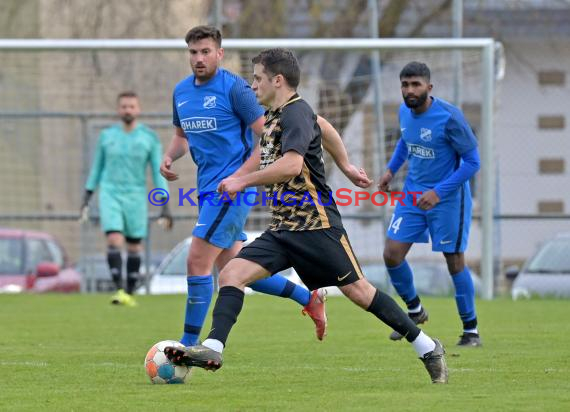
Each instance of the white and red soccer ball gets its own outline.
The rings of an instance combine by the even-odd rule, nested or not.
[[[184,383],[185,380],[190,372],[190,368],[185,366],[175,365],[169,361],[164,352],[165,347],[172,346],[184,348],[184,345],[176,341],[170,340],[166,340],[157,343],[151,347],[145,358],[145,370],[152,383],[157,384],[169,384]]]

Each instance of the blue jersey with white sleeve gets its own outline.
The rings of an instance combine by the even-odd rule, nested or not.
[[[220,67],[217,72],[207,83],[198,85],[195,82],[195,76],[191,75],[177,84],[173,94],[173,124],[184,130],[192,157],[198,168],[198,193],[215,192],[219,182],[234,173],[250,155],[253,147],[253,135],[249,126],[264,114],[264,110],[257,102],[254,92],[244,79]]]
[[[400,107],[399,113],[401,137],[407,148],[408,172],[405,184],[406,190],[424,192],[433,189],[452,175],[459,167],[462,161],[461,156],[477,148],[477,140],[462,113],[458,108],[439,98],[432,97],[432,103],[426,112],[417,115],[403,103]],[[468,181],[464,183],[468,185]]]

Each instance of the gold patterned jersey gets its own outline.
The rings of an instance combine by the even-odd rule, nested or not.
[[[274,111],[266,111],[264,129],[260,140],[261,158],[260,168],[263,169],[276,161],[288,151],[292,150],[305,157],[301,173],[290,180],[266,186],[266,197],[271,207],[272,219],[268,229],[278,230],[300,231],[322,229],[333,227],[342,228],[341,219],[330,188],[326,183],[324,165],[322,157],[321,130],[317,123],[317,118],[310,106],[295,93],[288,102]]]

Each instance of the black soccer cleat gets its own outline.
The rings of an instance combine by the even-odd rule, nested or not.
[[[466,347],[481,347],[482,343],[479,334],[476,333],[464,332],[460,337],[459,341],[457,342],[457,346]]]
[[[428,319],[428,312],[422,307],[421,311],[417,313],[408,313],[408,315],[416,325],[425,323]],[[396,331],[394,331],[390,334],[389,338],[390,340],[397,341],[401,340],[404,336],[402,335]]]
[[[168,346],[163,350],[167,358],[175,365],[184,365],[190,367],[199,367],[208,370],[215,371],[222,367],[223,361],[222,354],[202,345],[196,345],[183,348]]]
[[[446,363],[445,356],[445,351],[442,345],[438,339],[433,339],[436,345],[433,351],[427,353],[422,357],[420,359],[423,363],[429,374],[433,384],[439,384],[448,383],[448,369]]]

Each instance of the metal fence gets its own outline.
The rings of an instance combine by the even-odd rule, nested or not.
[[[91,164],[91,153],[98,131],[112,121],[112,114],[108,113],[119,90],[136,89],[142,97],[145,122],[157,129],[164,146],[168,143],[171,131],[170,118],[171,92],[176,82],[188,74],[183,44],[177,41],[133,40],[103,41],[2,41],[6,86],[1,92],[0,112],[2,123],[0,142],[4,145],[0,189],[9,195],[0,207],[0,219],[3,225],[46,229],[57,234],[76,260],[103,252],[103,240],[95,226],[78,227],[73,219],[80,204],[86,174]],[[488,189],[493,179],[491,156],[492,65],[493,55],[490,40],[402,39],[381,40],[359,39],[261,39],[225,41],[225,66],[249,78],[252,52],[266,47],[281,46],[297,49],[303,70],[302,95],[341,131],[353,161],[364,166],[376,178],[387,159],[380,159],[379,152],[389,156],[398,137],[397,109],[400,102],[397,74],[404,63],[421,57],[429,63],[439,82],[439,96],[449,99],[453,94],[453,72],[448,63],[453,52],[464,48],[464,94],[467,107],[474,107],[468,115],[479,131],[484,166],[477,196],[482,217],[482,229],[478,230],[481,247],[474,241],[472,247],[474,260],[483,259],[482,272],[492,276],[488,266],[492,250],[492,189]],[[360,206],[353,205],[341,208],[354,247],[363,261],[380,260],[384,229],[378,217],[391,211],[373,207],[369,202]],[[152,225],[149,240],[151,253],[162,253],[189,234],[195,214],[182,209],[173,211],[180,223],[171,234],[163,234]],[[374,99],[369,50],[384,50],[382,70],[381,103]],[[345,179],[327,158],[327,172],[333,189],[348,186]],[[194,183],[195,171],[191,161],[180,162],[183,187]],[[378,139],[377,114],[381,106],[384,113],[386,135]],[[254,214],[249,221],[250,229],[262,228],[264,219]]]

